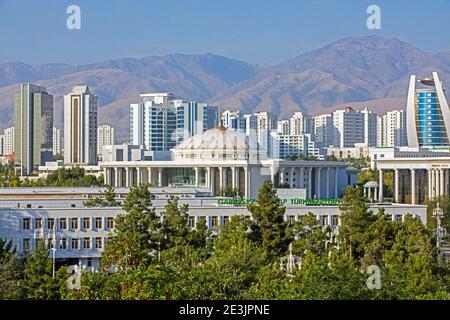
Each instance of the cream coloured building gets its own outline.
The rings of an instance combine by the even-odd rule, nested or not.
[[[229,130],[219,127],[204,132],[191,137],[172,149],[172,160],[156,161],[141,160],[135,161],[109,161],[100,163],[106,183],[118,187],[127,187],[138,184],[147,183],[157,186],[180,186],[205,187],[215,194],[228,187],[239,190],[247,199],[256,197],[258,190],[264,181],[270,179],[275,186],[288,185],[292,188],[305,188],[309,198],[336,198],[342,195],[348,185],[356,182],[356,174],[353,170],[349,170],[344,162],[324,161],[288,161],[277,159],[268,159],[266,153],[258,149],[257,144],[242,132]]]

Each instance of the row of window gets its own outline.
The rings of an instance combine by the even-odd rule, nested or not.
[[[69,238],[71,239],[64,238],[60,238],[57,242],[50,238],[46,240],[47,249],[51,249],[55,248],[61,250],[65,250],[72,249],[70,250],[89,249],[102,249],[104,244],[103,243],[103,238],[99,237],[93,238],[86,237],[82,238]],[[32,239],[28,238],[23,238],[23,251],[31,251],[31,243]],[[42,239],[35,239],[35,247],[37,247],[39,241],[42,241]]]
[[[81,218],[76,217],[72,218],[59,218],[58,229],[63,230],[67,230],[69,225],[71,229],[79,229],[80,225],[81,225],[83,229],[91,229],[91,222],[93,219],[94,227],[97,229],[103,229],[104,222],[102,217],[94,217],[96,218],[87,217]],[[47,218],[44,222],[44,218],[34,218],[34,229],[42,229],[45,224],[46,229],[54,229],[55,225],[55,218]],[[32,230],[32,222],[31,218],[23,218],[22,223],[22,230]],[[106,229],[114,229],[114,217],[106,217]]]

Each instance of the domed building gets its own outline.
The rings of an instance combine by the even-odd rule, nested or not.
[[[346,163],[331,161],[291,161],[276,159],[268,159],[266,150],[260,149],[256,141],[242,132],[217,127],[188,138],[171,150],[171,159],[159,160],[142,156],[138,160],[124,161],[106,161],[100,164],[103,169],[106,183],[117,187],[134,185],[142,183],[150,183],[156,186],[167,186],[200,187],[207,188],[215,195],[220,195],[222,190],[233,190],[247,198],[255,198],[262,183],[266,180],[271,180],[275,186],[286,187],[298,189],[306,189],[307,198],[336,198],[342,194],[349,181],[355,181],[354,171],[349,177]],[[123,151],[122,154],[126,154],[130,151]]]

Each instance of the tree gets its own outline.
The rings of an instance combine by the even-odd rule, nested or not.
[[[367,231],[370,224],[374,221],[375,217],[369,209],[367,204],[367,200],[364,195],[361,187],[357,186],[355,187],[348,187],[340,205],[341,217],[342,224],[339,231],[339,236],[343,246],[347,247],[349,251],[349,255],[357,260],[364,255],[365,246],[368,242],[369,238]]]
[[[162,225],[160,232],[161,244],[161,251],[175,246],[183,246],[189,243],[189,239],[188,218],[188,212],[189,208],[186,204],[179,206],[178,201],[179,201],[178,197],[172,197],[165,206],[164,210],[161,214],[163,220]]]
[[[114,207],[120,205],[120,202],[116,200],[116,196],[115,189],[111,186],[108,185],[103,193],[103,198],[97,196],[92,199],[83,202],[83,205],[87,207]]]
[[[16,254],[11,241],[6,241],[0,238],[0,299],[23,299],[25,295],[23,284],[24,266],[24,260]]]
[[[329,233],[331,232],[331,228],[321,228],[320,223],[312,213],[308,213],[308,214],[300,217],[298,222],[297,220],[291,230],[295,238],[293,242],[293,252],[298,255],[303,255],[305,251],[310,251],[317,255],[326,255],[327,252],[326,247],[330,240]]]
[[[251,212],[254,222],[251,226],[251,238],[261,244],[264,249],[268,254],[277,255],[283,254],[286,250],[291,240],[286,233],[287,222],[284,219],[285,212],[286,208],[281,205],[272,184],[271,180],[266,180],[260,188],[256,204],[252,204],[248,205],[248,210]]]
[[[142,266],[147,266],[150,262],[151,254],[159,250],[159,242],[158,235],[160,227],[160,220],[152,206],[152,201],[154,197],[150,192],[147,184],[139,186],[132,187],[124,201],[123,208],[126,214],[118,216],[115,221],[115,230],[110,236],[110,240],[106,247],[102,257],[102,263],[106,269],[113,265],[123,270],[132,269]]]
[[[384,253],[383,259],[386,269],[383,284],[384,293],[390,298],[403,299],[448,299],[448,287],[446,288],[444,282],[433,274],[433,265],[435,262],[436,253],[432,241],[431,235],[419,219],[407,215],[402,223],[399,224],[399,228],[395,236],[395,240],[391,248]]]
[[[39,240],[37,246],[32,255],[26,258],[25,267],[25,279],[24,283],[27,299],[58,299],[59,297],[58,282],[52,278],[52,261],[49,256],[49,251],[45,246],[44,240]]]

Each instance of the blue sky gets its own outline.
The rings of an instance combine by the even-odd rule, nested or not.
[[[424,50],[433,52],[450,50],[450,0],[367,0],[258,0],[107,0],[0,0],[0,62],[11,61],[21,61],[32,63],[56,62],[78,64],[94,62],[116,57],[139,57],[172,53],[204,53],[209,52],[248,61],[273,64],[306,51],[319,47],[344,37],[369,35],[392,36],[407,41]],[[66,7],[72,3],[81,7],[81,30],[67,30],[66,25]],[[372,3],[381,7],[382,30],[368,30],[366,26],[367,8]]]

